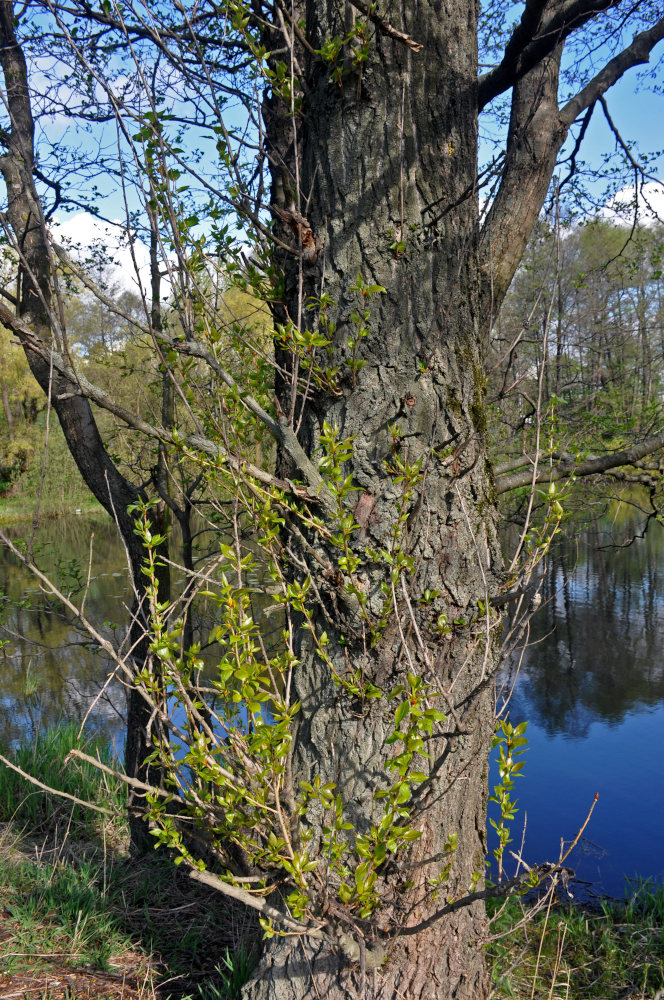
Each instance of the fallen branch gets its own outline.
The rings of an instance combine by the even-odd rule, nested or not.
[[[112,817],[120,815],[116,812],[81,799],[69,793],[59,790],[47,785],[24,771],[0,754],[0,762],[17,773],[27,781],[48,792],[56,796],[70,800],[77,804]]]
[[[300,924],[270,905],[263,899],[252,894],[245,890],[232,885],[207,871],[199,871],[193,868],[189,874],[192,879],[218,891],[256,910],[269,919],[284,926],[292,933],[300,934],[317,939],[326,941],[331,944],[335,943],[331,937],[321,928],[310,928],[305,925]]]

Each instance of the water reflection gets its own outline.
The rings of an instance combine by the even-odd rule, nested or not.
[[[0,545],[0,628],[2,684],[0,695],[0,743],[9,747],[24,735],[52,726],[62,719],[83,720],[90,709],[88,725],[105,733],[119,749],[124,737],[125,689],[118,679],[108,680],[116,665],[100,652],[61,605],[44,593],[28,570]],[[78,517],[44,521],[39,530],[33,557],[37,565],[78,606],[85,593],[85,613],[96,629],[119,648],[126,631],[132,600],[125,553],[114,523],[104,515],[94,519]],[[219,660],[219,645],[209,639],[218,613],[214,602],[199,595],[188,610],[192,639],[201,643],[200,659],[210,667]],[[266,604],[272,603],[262,589],[260,574],[246,573],[245,585],[255,588],[251,607],[268,653],[282,642],[283,619],[280,614],[264,615]],[[199,569],[204,564],[212,574],[207,583],[214,583],[212,560],[219,551],[219,540],[229,541],[214,525],[196,520],[194,561]],[[171,574],[172,596],[183,593],[186,577],[174,568]],[[170,549],[174,563],[180,563],[181,536],[174,528]],[[30,534],[30,526],[10,530],[14,543]],[[249,537],[243,542],[249,549],[254,544]]]
[[[622,896],[625,876],[664,877],[664,781],[660,751],[664,728],[664,528],[653,522],[645,538],[626,546],[625,542],[640,530],[636,520],[617,509],[611,518],[577,535],[573,545],[562,540],[552,553],[543,583],[543,604],[531,626],[531,642],[526,650],[509,708],[512,721],[528,720],[530,745],[525,773],[516,790],[521,807],[520,822],[527,812],[526,856],[534,860],[557,858],[561,837],[571,841],[585,817],[596,792],[600,795],[592,822],[572,861],[580,877],[593,883],[597,890]]]
[[[600,799],[587,835],[572,861],[581,877],[593,882],[599,890],[621,896],[624,875],[664,876],[664,777],[660,751],[664,727],[664,528],[654,523],[645,538],[628,547],[622,544],[639,527],[619,514],[595,529],[577,534],[575,544],[559,545],[550,558],[543,590],[543,605],[534,621],[510,708],[512,721],[529,720],[529,748],[525,776],[517,784],[521,820],[527,811],[526,857],[536,862],[558,856],[560,837],[572,838],[579,828],[597,791]],[[116,680],[97,698],[112,666],[41,591],[29,573],[0,547],[0,638],[7,643],[1,650],[0,740],[6,747],[39,727],[46,728],[65,718],[81,721],[94,702],[89,724],[119,744],[123,735],[124,689]],[[64,590],[75,588],[88,577],[90,534],[94,533],[86,613],[107,636],[123,636],[131,600],[123,548],[109,518],[46,521],[40,530],[37,561],[47,572],[54,573]],[[197,635],[205,641],[213,621],[214,607],[197,606]],[[279,641],[282,623],[274,616],[262,619],[266,642]],[[261,599],[257,594],[256,620],[261,620]],[[217,537],[200,542],[218,548]]]
[[[560,543],[550,557],[542,592],[543,604],[531,628],[531,645],[526,653],[518,693],[519,699],[527,703],[527,716],[551,735],[587,736],[592,722],[599,721],[610,725],[622,722],[628,714],[643,707],[656,705],[664,699],[664,660],[660,654],[664,639],[664,528],[654,523],[645,538],[627,547],[616,545],[616,534],[608,526],[583,533],[574,545]]]
[[[113,742],[121,735],[125,705],[124,687],[115,679],[98,696],[114,665],[91,644],[88,638],[63,611],[62,606],[41,590],[36,580],[10,553],[0,546],[0,640],[5,641],[0,653],[2,684],[0,696],[0,743],[9,747],[24,735],[52,726],[62,719],[81,721],[94,703],[90,718],[91,727],[106,734]],[[75,517],[44,522],[37,535],[34,558],[39,568],[51,575],[64,593],[79,601],[87,585],[86,610],[95,624],[108,638],[124,632],[131,596],[127,582],[125,556],[114,525],[107,517],[93,519]],[[16,527],[10,530],[16,544],[29,530]]]

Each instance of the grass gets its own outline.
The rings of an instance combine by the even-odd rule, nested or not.
[[[127,834],[122,822],[92,814],[30,786],[12,772],[0,767],[0,994],[35,997],[46,1000],[237,1000],[255,964],[258,936],[254,922],[241,907],[229,907],[215,892],[193,882],[182,867],[175,868],[166,853],[135,859],[123,850]],[[516,899],[501,908],[494,904],[488,953],[495,1000],[651,1000],[664,985],[664,888],[644,883],[632,886],[625,904],[604,902],[594,910],[554,904],[517,928],[526,910]],[[13,757],[23,770],[78,797],[123,809],[124,795],[120,782],[104,781],[98,771],[73,760],[64,768],[61,760],[77,742],[74,726],[65,726],[15,750]],[[98,741],[89,741],[84,749],[109,761],[108,749]]]
[[[4,973],[26,972],[47,958],[56,958],[75,967],[90,967],[108,971],[112,957],[126,949],[129,943],[120,931],[118,918],[103,905],[104,893],[99,883],[100,871],[96,863],[83,860],[75,866],[57,860],[51,863],[23,860],[0,856],[0,882],[4,887],[4,913],[15,923],[10,948],[6,945],[0,960],[0,967]]]
[[[595,908],[555,904],[541,911],[529,922],[513,931],[526,912],[518,901],[511,901],[504,909],[494,908],[492,932],[495,938],[488,947],[493,983],[492,997],[522,1000],[631,1000],[651,1000],[664,986],[664,887],[642,882],[630,887],[627,902],[603,901]]]
[[[96,802],[121,814],[124,810],[126,798],[124,785],[118,780],[110,779],[91,765],[78,760],[72,760],[64,767],[63,762],[72,748],[78,748],[108,764],[112,763],[111,754],[104,740],[94,739],[78,739],[78,727],[73,723],[66,723],[46,733],[38,733],[33,740],[20,745],[13,754],[13,761],[20,769],[37,778],[50,787],[70,794],[85,802]],[[29,784],[20,775],[8,768],[0,767],[0,816],[30,830],[32,836],[48,832],[57,838],[58,831],[68,830],[71,837],[77,840],[111,835],[116,841],[124,835],[124,830],[112,831],[99,814]]]
[[[243,908],[222,904],[218,894],[190,880],[184,870],[174,867],[168,855],[159,853],[140,859],[129,857],[125,849],[127,834],[123,822],[94,813],[35,788],[8,768],[0,769],[0,995],[36,996],[43,1000],[153,1000],[170,997],[191,1000],[237,1000],[255,962],[257,929]],[[84,799],[123,810],[124,796],[122,783],[105,780],[96,769],[73,760],[64,768],[62,762],[71,747],[80,746],[73,726],[64,726],[18,748],[12,756],[17,765],[40,780]],[[90,741],[83,749],[109,760],[108,750],[98,741]]]
[[[83,486],[80,493],[71,493],[64,499],[57,497],[46,498],[40,506],[40,518],[53,518],[80,510],[82,515],[98,514],[104,510],[91,494],[83,492]],[[21,496],[0,496],[0,525],[5,526],[24,523],[32,519],[35,510],[34,497],[30,500]]]

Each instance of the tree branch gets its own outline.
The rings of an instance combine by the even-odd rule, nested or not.
[[[394,39],[407,47],[416,53],[421,51],[423,47],[422,43],[417,42],[407,34],[400,31],[387,21],[382,18],[375,10],[375,4],[368,4],[363,2],[363,0],[351,0],[352,5],[376,25],[383,34]]]
[[[27,773],[0,754],[0,763],[17,773],[24,779],[43,790],[59,797],[68,799],[81,806],[112,817],[117,816],[116,812],[81,799],[71,794],[47,785]]]
[[[579,115],[596,101],[630,69],[635,66],[648,63],[653,47],[664,38],[664,18],[660,18],[653,27],[635,36],[631,44],[623,50],[615,57],[573,98],[563,107],[560,113],[561,122],[568,127],[577,119]]]
[[[664,431],[630,448],[602,456],[592,457],[584,461],[564,460],[551,469],[547,468],[540,470],[535,479],[536,483],[552,482],[571,476],[579,477],[600,474],[621,466],[634,465],[641,459],[664,447]],[[506,475],[499,475],[496,479],[496,493],[501,494],[532,484],[533,479],[532,468]]]
[[[572,123],[591,106],[631,67],[647,62],[653,46],[664,37],[664,17],[651,28],[636,36],[631,44],[612,60],[560,111],[558,107],[558,68],[562,52],[561,43],[525,75],[515,74],[507,152],[500,188],[488,213],[481,234],[484,312],[490,319],[496,316],[546,196],[558,152]],[[581,3],[568,3],[561,12],[545,24],[541,31],[549,32],[566,11],[566,17],[576,17],[575,23],[558,32],[556,39],[558,43],[579,23],[579,17],[589,17],[588,6]],[[578,142],[572,156],[577,152]]]
[[[489,326],[497,315],[537,219],[549,188],[558,153],[565,139],[566,130],[560,123],[558,109],[558,86],[562,45],[555,50],[515,84],[512,94],[510,124],[505,160],[500,185],[484,221],[480,237],[480,248],[482,272],[482,311]]]
[[[235,380],[219,363],[208,347],[195,340],[182,341],[169,336],[163,331],[159,331],[158,341],[176,352],[201,359],[208,365],[230,390],[237,391],[243,403],[264,425],[276,441],[281,445],[304,475],[310,488],[320,496],[326,491],[324,481],[305,452],[290,425],[284,420],[276,420],[250,395],[242,391]],[[74,273],[91,292],[112,312],[130,322],[145,334],[150,335],[155,334],[148,326],[139,322],[117,306],[113,301],[100,290],[83,268],[76,264],[62,247],[54,243],[53,248],[60,261]]]
[[[513,71],[518,62],[520,54],[523,50],[532,40],[540,24],[541,18],[550,0],[528,0],[525,6],[520,23],[515,27],[508,41],[500,64],[479,77],[478,103],[480,111],[499,91],[494,94],[493,90],[500,85],[500,81],[508,78],[508,74]]]
[[[478,900],[509,896],[528,884],[535,885],[544,877],[551,879],[560,874],[570,874],[570,870],[564,868],[564,864],[578,842],[589,822],[598,799],[599,795],[596,793],[585,820],[571,843],[560,857],[556,864],[546,863],[533,867],[527,867],[527,871],[503,883],[480,890],[448,903],[419,923],[401,929],[400,934],[404,936],[414,935],[431,926],[444,916],[469,905]]]
[[[269,905],[266,900],[236,886],[231,885],[209,872],[192,869],[189,874],[192,879],[244,904],[285,928],[288,932],[303,935],[333,944],[333,940],[320,928],[311,928],[298,923],[279,910]]]
[[[209,439],[197,434],[178,435],[167,429],[149,423],[141,417],[117,403],[110,395],[87,380],[82,374],[75,372],[67,361],[57,352],[49,347],[27,326],[0,304],[0,321],[17,335],[26,348],[49,362],[55,371],[65,379],[68,385],[66,394],[60,393],[59,398],[82,396],[96,404],[145,436],[174,447],[185,446],[226,462],[238,473],[244,472],[264,484],[322,504],[326,509],[335,510],[333,500],[322,477],[304,451],[291,427],[285,422],[274,421],[251,397],[244,397],[245,404],[262,419],[273,435],[288,452],[305,478],[309,494],[292,482],[280,479],[247,461],[235,457]],[[217,372],[230,388],[238,388],[232,377],[219,368]],[[168,346],[183,347],[179,342]],[[168,344],[170,338],[164,338]]]
[[[526,7],[522,19],[507,44],[503,58],[497,67],[480,76],[478,87],[478,107],[480,111],[497,96],[510,88],[545,58],[574,31],[593,18],[617,4],[618,0],[571,0],[559,7],[555,13],[540,25],[539,20],[549,4],[549,0],[537,0]],[[533,26],[538,31],[533,37]]]

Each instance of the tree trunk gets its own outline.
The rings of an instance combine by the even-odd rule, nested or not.
[[[2,402],[6,420],[7,422],[9,435],[11,439],[14,421],[9,398],[8,385],[3,381],[1,387]]]
[[[4,75],[11,130],[1,138],[7,152],[0,158],[0,167],[7,189],[6,217],[13,233],[18,261],[18,317],[17,333],[20,339],[27,323],[44,345],[64,351],[63,320],[57,292],[57,276],[47,236],[45,221],[34,182],[34,129],[25,56],[15,34],[13,2],[0,0],[0,63]],[[84,397],[76,380],[65,377],[52,370],[47,355],[23,338],[25,354],[32,372],[57,414],[69,449],[88,488],[118,525],[131,565],[134,600],[128,640],[132,661],[138,672],[150,663],[143,567],[146,552],[136,535],[134,518],[127,509],[141,498],[142,492],[123,476],[111,459],[103,443],[88,399]],[[151,780],[145,759],[150,749],[147,734],[152,711],[137,688],[131,688],[127,703],[126,773],[143,781]],[[143,798],[131,788],[129,798],[129,817],[132,846],[137,852],[152,849],[154,843],[142,818]],[[6,322],[11,326],[11,316],[7,313]]]
[[[283,412],[301,422],[300,437],[310,456],[320,452],[323,421],[337,428],[339,438],[353,438],[352,455],[344,469],[357,488],[345,505],[357,522],[351,548],[362,561],[353,582],[365,596],[366,615],[349,607],[343,591],[336,547],[311,538],[323,567],[314,580],[322,601],[312,611],[318,627],[327,631],[331,666],[339,677],[357,677],[388,692],[414,674],[429,685],[445,715],[416,765],[430,777],[412,793],[410,822],[423,834],[402,868],[388,860],[378,875],[383,904],[377,919],[389,927],[385,960],[375,972],[377,928],[365,925],[365,968],[342,954],[289,938],[272,940],[245,996],[251,1000],[360,997],[481,998],[488,986],[481,948],[486,921],[481,904],[466,906],[412,935],[407,932],[448,900],[464,896],[483,879],[488,756],[492,726],[491,682],[496,621],[482,608],[493,588],[497,553],[490,475],[485,457],[484,369],[479,317],[478,202],[473,190],[476,165],[476,8],[458,0],[441,12],[428,3],[413,2],[399,29],[426,45],[421,55],[377,31],[368,61],[355,65],[347,52],[340,86],[316,70],[308,76],[304,116],[293,124],[279,117],[274,99],[266,113],[275,166],[273,200],[284,210],[301,208],[296,201],[294,149],[298,149],[301,204],[308,199],[307,219],[320,252],[314,270],[310,253],[295,253],[287,274],[283,315],[293,317],[323,289],[336,303],[337,324],[330,360],[339,367],[338,393],[293,400],[288,378],[279,385]],[[294,780],[334,782],[355,831],[366,834],[382,820],[384,805],[373,794],[393,781],[385,765],[397,752],[385,741],[394,729],[395,701],[353,698],[336,681],[303,632],[293,693],[301,703],[292,761]],[[322,3],[308,4],[307,34],[314,49],[344,29]],[[421,478],[405,505],[397,463],[419,467]],[[402,551],[412,566],[392,579],[379,550]],[[440,874],[455,836],[459,845],[436,903],[429,880]],[[368,619],[377,620],[386,599],[391,614],[381,639],[372,647]],[[359,331],[351,312],[371,311],[355,360],[349,342]],[[360,273],[366,283],[385,286],[384,295],[352,290]],[[317,306],[304,307],[304,326],[314,328]],[[314,819],[313,851],[320,850],[320,832]]]

